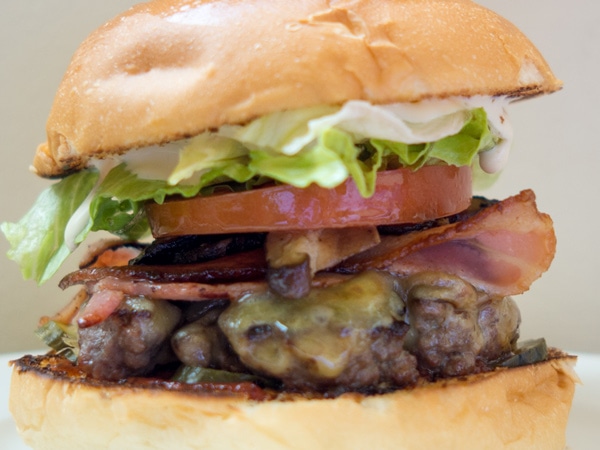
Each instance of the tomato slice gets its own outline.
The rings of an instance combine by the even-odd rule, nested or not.
[[[471,168],[467,167],[441,166],[426,166],[416,171],[405,169],[390,170],[378,173],[375,194],[369,198],[362,197],[351,179],[336,188],[328,189],[312,185],[304,189],[285,185],[265,187],[239,193],[228,193],[188,199],[169,200],[163,204],[149,203],[146,208],[153,235],[157,237],[197,234],[237,233],[300,229],[311,229],[407,223],[417,223],[457,213],[467,208],[472,196]]]

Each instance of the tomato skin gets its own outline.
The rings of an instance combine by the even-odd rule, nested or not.
[[[389,170],[378,173],[375,194],[369,198],[362,197],[351,179],[332,190],[312,185],[304,189],[283,185],[261,188],[249,191],[166,201],[163,205],[148,202],[146,209],[154,237],[176,236],[191,234],[209,234],[255,232],[300,229],[310,229],[365,226],[404,223],[417,223],[457,213],[467,208],[472,196],[471,168],[467,167],[441,166],[426,166],[415,172],[408,169]]]

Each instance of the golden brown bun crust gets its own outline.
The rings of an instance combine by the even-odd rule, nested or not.
[[[112,384],[93,383],[43,368],[31,358],[26,357],[14,363],[10,397],[10,408],[20,433],[27,443],[37,449],[77,448],[96,449],[239,449],[243,448],[272,449],[431,449],[437,448],[484,449],[564,449],[566,425],[577,378],[573,371],[576,357],[556,353],[553,358],[543,363],[424,385],[418,388],[376,396],[348,394],[332,399],[308,399],[297,395],[290,399],[250,400],[247,395],[212,395]]]
[[[164,0],[138,5],[94,32],[76,52],[56,95],[47,126],[48,142],[39,146],[33,168],[42,176],[59,176],[86,166],[89,157],[106,155],[195,135],[224,124],[238,124],[270,112],[326,104],[339,104],[352,99],[363,99],[377,104],[453,96],[494,95],[528,96],[558,90],[561,85],[531,42],[509,22],[468,0],[291,1],[259,0]]]

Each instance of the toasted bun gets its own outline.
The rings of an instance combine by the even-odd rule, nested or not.
[[[126,384],[92,382],[69,370],[63,371],[51,356],[44,359],[25,357],[14,363],[10,397],[10,408],[24,441],[36,449],[82,448],[91,449],[289,449],[441,449],[564,449],[566,424],[577,378],[573,371],[575,357],[558,354],[547,362],[511,369],[499,369],[494,372],[428,384],[414,389],[373,396],[346,394],[334,399],[292,397],[283,399],[253,400],[246,395],[209,394],[150,385],[133,387]]]
[[[226,0],[159,0],[136,6],[94,32],[76,52],[60,86],[47,123],[48,141],[39,147],[33,165],[40,176],[58,176],[85,167],[90,157],[99,157],[195,135],[225,124],[239,124],[270,112],[363,99],[374,103],[411,102],[434,97],[486,95],[530,96],[560,89],[560,84],[532,43],[509,22],[468,0],[366,0],[331,2],[324,1]]]

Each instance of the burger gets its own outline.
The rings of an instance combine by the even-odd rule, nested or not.
[[[60,288],[73,292],[64,310],[42,317],[36,332],[49,347],[47,355],[26,355],[14,362],[9,406],[24,441],[35,448],[391,448],[398,449],[467,448],[565,448],[565,430],[575,384],[574,357],[546,345],[545,340],[519,341],[520,314],[515,301],[552,263],[556,241],[551,218],[537,209],[534,193],[528,189],[502,201],[473,196],[473,184],[493,181],[506,161],[513,135],[506,110],[511,102],[557,91],[562,86],[531,42],[509,22],[468,0],[297,1],[158,0],[135,6],[91,34],[77,50],[60,85],[47,124],[47,141],[38,147],[32,166],[36,175],[57,179],[19,222],[1,225],[25,277],[43,284],[93,231],[115,235],[90,245],[79,269],[60,280]]]

